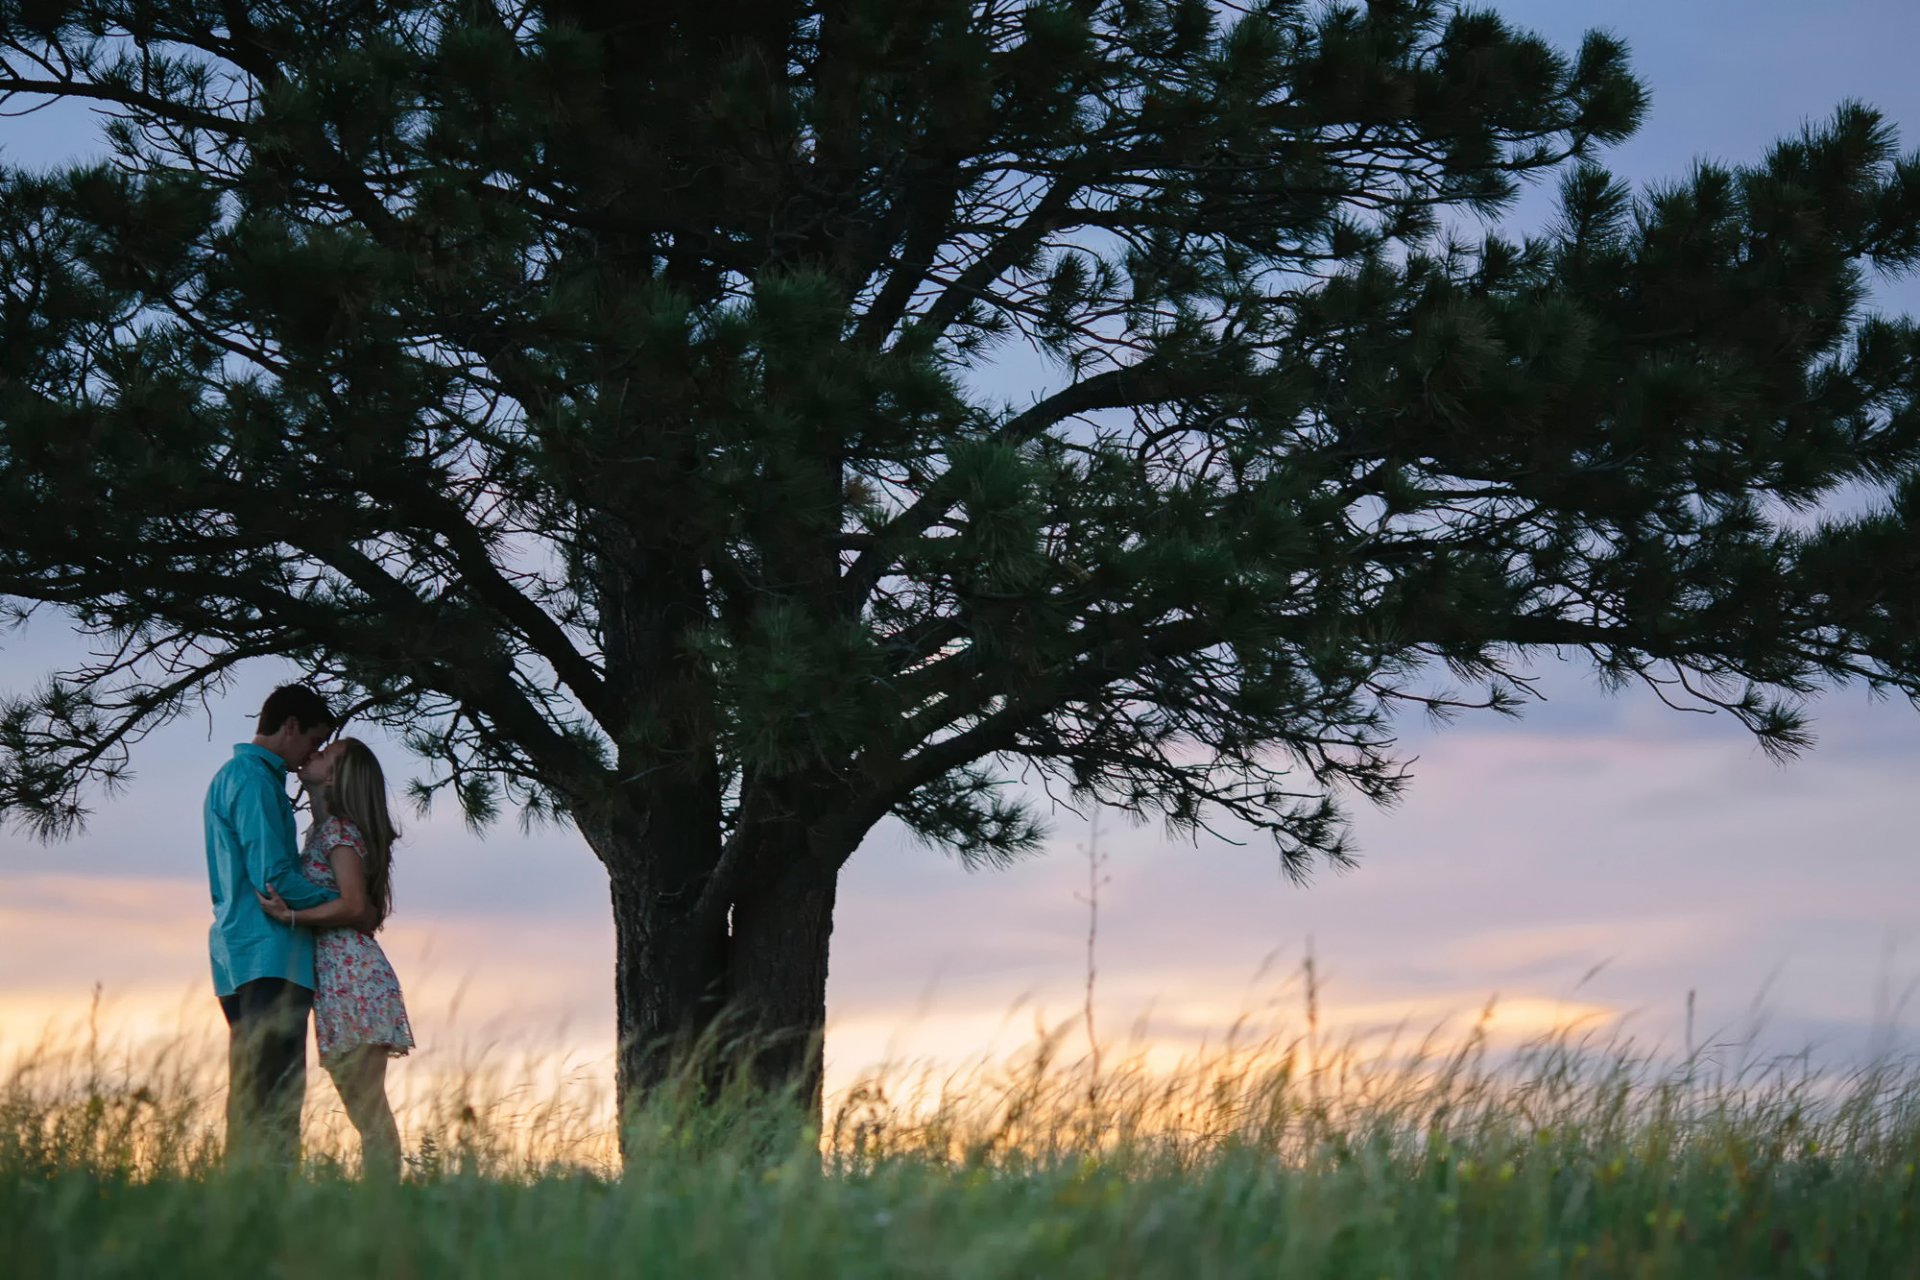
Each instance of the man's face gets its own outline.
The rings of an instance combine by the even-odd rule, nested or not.
[[[310,729],[302,728],[296,720],[290,717],[284,727],[282,736],[287,745],[286,761],[290,770],[299,771],[309,760],[334,732],[334,726],[323,724]]]

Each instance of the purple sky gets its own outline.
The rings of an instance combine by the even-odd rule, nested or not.
[[[1106,819],[1098,984],[1103,1029],[1176,1045],[1223,1033],[1236,1014],[1299,1005],[1293,975],[1310,936],[1326,981],[1328,1021],[1345,1029],[1470,1015],[1497,993],[1515,1032],[1578,1015],[1617,1020],[1629,1033],[1677,1044],[1687,992],[1698,991],[1700,1032],[1738,1033],[1761,1008],[1767,1046],[1849,1059],[1914,1040],[1897,1012],[1908,983],[1920,973],[1920,861],[1913,858],[1920,720],[1906,704],[1873,704],[1856,690],[1827,697],[1818,709],[1819,749],[1791,767],[1769,763],[1732,721],[1666,712],[1647,696],[1602,697],[1578,667],[1543,666],[1548,703],[1518,723],[1470,718],[1438,733],[1407,724],[1417,782],[1399,810],[1358,814],[1362,868],[1295,888],[1260,845],[1170,843],[1158,829]],[[0,834],[0,1060],[51,1017],[79,1014],[97,980],[129,1025],[208,1024],[199,796],[279,669],[257,665],[208,723],[190,718],[148,741],[129,792],[102,805],[86,837],[51,849]],[[841,1070],[884,1053],[961,1055],[1006,1047],[1077,1010],[1085,975],[1085,823],[1061,813],[1050,853],[1008,872],[972,872],[884,827],[850,864],[835,932],[830,1053]],[[610,934],[600,868],[571,833],[520,834],[510,822],[479,841],[446,812],[410,824],[395,877],[399,909],[386,938],[423,1028],[422,1059],[488,1036],[603,1051],[610,1028]],[[1741,161],[1849,96],[1878,105],[1920,145],[1919,7],[1905,2],[1508,0],[1496,7],[1565,44],[1598,21],[1627,38],[1655,99],[1643,133],[1610,157],[1616,169],[1640,182],[1680,175],[1695,156]],[[0,123],[0,156],[16,165],[49,162],[89,146],[84,117],[48,114]],[[20,689],[73,652],[74,638],[50,616],[0,649],[0,688]],[[1908,281],[1882,290],[1883,306],[1920,311],[1920,289]],[[1541,201],[1530,198],[1516,217],[1539,218]]]

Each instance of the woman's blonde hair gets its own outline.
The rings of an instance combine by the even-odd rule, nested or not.
[[[367,896],[377,915],[373,929],[378,930],[392,910],[391,874],[392,846],[399,834],[390,817],[383,770],[372,750],[357,738],[339,739],[342,751],[333,771],[328,799],[332,814],[355,824],[367,846]]]

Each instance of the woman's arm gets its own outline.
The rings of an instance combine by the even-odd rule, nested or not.
[[[266,892],[258,895],[264,910],[275,919],[302,927],[366,929],[374,922],[366,891],[364,866],[358,853],[351,845],[341,844],[331,848],[328,856],[338,884],[339,895],[337,899],[312,908],[293,909],[269,886]]]

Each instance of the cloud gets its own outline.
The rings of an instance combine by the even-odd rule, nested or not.
[[[1096,958],[1099,1024],[1121,1035],[1142,1018],[1156,1040],[1183,1045],[1246,1014],[1275,1020],[1299,1008],[1299,965],[1312,939],[1328,1026],[1414,1025],[1474,1014],[1491,994],[1530,1027],[1555,1009],[1608,1018],[1674,1044],[1693,989],[1701,1026],[1741,1026],[1756,992],[1767,989],[1776,1038],[1817,1026],[1826,1041],[1853,1053],[1870,1041],[1904,978],[1920,916],[1920,872],[1910,854],[1917,807],[1906,786],[1920,749],[1888,746],[1890,709],[1840,704],[1828,718],[1829,748],[1783,770],[1725,727],[1640,718],[1601,705],[1582,731],[1490,724],[1419,738],[1419,780],[1400,809],[1357,815],[1365,856],[1361,869],[1294,886],[1260,845],[1169,843],[1157,828],[1108,823]],[[974,872],[885,828],[852,861],[840,897],[830,993],[834,1060],[843,1071],[890,1050],[960,1052],[1012,1044],[1075,1015],[1085,994],[1085,830],[1063,817],[1051,853],[1004,872]],[[611,1043],[611,935],[601,869],[573,835],[500,833],[478,842],[449,814],[412,824],[400,872],[400,911],[384,937],[427,1034],[481,1043],[531,1038],[598,1053]],[[121,833],[64,849],[59,871],[0,865],[0,1037],[18,1044],[27,1020],[84,1007],[96,980],[127,1010],[211,1009],[203,948],[207,914],[195,787],[174,778],[143,782],[105,817],[115,832],[137,833],[138,872],[127,870]],[[225,749],[204,749],[168,768],[189,777],[211,770]]]

